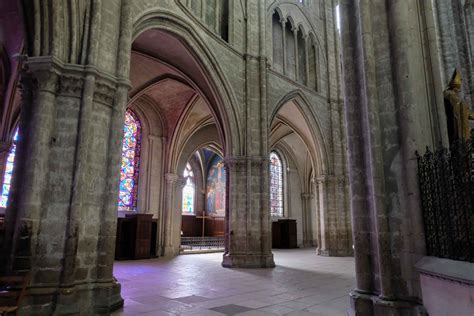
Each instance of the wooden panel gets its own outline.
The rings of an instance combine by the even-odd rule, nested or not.
[[[126,218],[118,218],[117,225],[117,231],[116,244],[115,259],[119,260],[130,259],[141,259],[150,258],[151,255],[156,247],[156,229],[155,232],[154,241],[152,244],[152,214],[126,214]]]
[[[296,220],[288,219],[281,219],[276,222],[272,222],[272,248],[297,248],[297,237]]]
[[[154,219],[153,218],[151,228],[152,226],[151,233],[150,251],[150,255],[153,257],[157,257],[157,237],[158,227],[158,223],[157,219]]]
[[[215,218],[210,218],[206,219],[206,236],[217,237],[219,237],[224,236],[225,218],[221,217],[213,217]]]
[[[202,236],[202,219],[196,218],[196,216],[194,215],[183,215],[182,218],[182,228],[181,228],[183,233],[182,236],[185,237],[191,237]]]
[[[273,223],[272,221],[272,248],[280,248],[281,246],[281,237],[280,224],[278,221],[274,221]]]
[[[150,258],[151,231],[151,226],[152,214],[136,214],[132,217],[136,228],[136,235],[133,255],[134,259],[143,259]]]
[[[115,260],[121,260],[128,259],[132,258],[132,253],[133,245],[135,237],[135,233],[133,228],[131,218],[118,218],[117,225],[117,234],[116,241]]]

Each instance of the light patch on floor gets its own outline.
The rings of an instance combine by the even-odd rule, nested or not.
[[[277,267],[270,269],[229,269],[221,267],[222,253],[187,255],[183,255],[170,259],[160,259],[132,261],[120,261],[115,263],[114,274],[122,286],[122,296],[125,300],[125,307],[111,315],[201,315],[205,316],[222,315],[306,315],[330,316],[346,315],[349,305],[349,291],[354,288],[355,281],[354,262],[353,258],[337,258],[316,256],[315,249],[297,249],[295,250],[273,250]]]

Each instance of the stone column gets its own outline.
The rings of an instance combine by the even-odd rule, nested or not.
[[[90,302],[89,312],[105,312],[122,305],[119,286],[112,277],[113,254],[116,224],[116,207],[118,192],[119,160],[108,158],[119,156],[121,146],[107,145],[107,141],[120,143],[124,106],[116,97],[118,83],[91,70],[75,65],[67,65],[52,56],[29,58],[25,64],[26,70],[22,73],[23,90],[22,113],[11,204],[7,210],[7,238],[9,245],[3,254],[9,254],[7,269],[15,271],[29,271],[31,275],[30,289],[25,299],[25,312],[32,310],[39,313],[78,313],[87,307],[75,303],[82,300]],[[104,113],[110,113],[114,107],[118,114],[102,117]],[[109,174],[112,169],[118,175]],[[115,198],[110,201],[111,191]]]
[[[319,61],[319,47],[314,42],[315,48],[315,57],[314,55],[315,61],[315,70],[314,68],[315,76],[315,91],[318,91],[318,93],[321,89],[321,85],[320,81],[321,75],[321,67]]]
[[[203,0],[199,0],[201,1],[201,10],[200,12],[201,16],[201,20],[205,25],[206,19],[207,1]]]
[[[318,211],[319,224],[318,231],[319,229],[318,238],[318,244],[317,251],[318,255],[328,255],[328,250],[329,232],[327,226],[327,211],[328,207],[327,180],[326,176],[320,176],[316,178],[317,188],[318,202],[319,200]]]
[[[197,192],[197,196],[200,201],[197,205],[198,205],[197,214],[198,215],[202,216],[206,216],[206,199],[207,195],[206,188],[205,185],[202,190],[199,192]]]
[[[314,246],[312,226],[313,219],[311,210],[312,206],[312,200],[314,199],[314,195],[310,193],[301,193],[302,205],[302,209],[303,213],[302,215],[303,223],[302,221],[303,233],[303,247],[310,247]]]
[[[283,41],[283,74],[287,75],[287,60],[286,45],[287,47],[286,40],[286,20],[282,18],[280,21],[281,25],[282,23]]]
[[[267,211],[262,204],[262,197],[252,194],[263,191],[258,181],[261,177],[260,170],[264,167],[268,166],[268,160],[264,159],[251,159],[243,157],[226,157],[224,161],[226,168],[227,183],[226,190],[227,197],[226,202],[228,204],[226,208],[226,245],[222,266],[227,267],[266,268],[275,266],[271,249],[271,220],[269,211],[262,214],[263,210]],[[268,192],[264,197],[268,198]]]
[[[215,23],[214,28],[216,33],[219,35],[222,33],[220,33],[221,23],[221,14],[222,14],[221,10],[223,10],[222,6],[221,5],[221,1],[216,1],[215,4]]]
[[[299,65],[299,57],[298,52],[299,54],[298,39],[298,29],[296,26],[292,28],[294,38],[295,48],[295,81],[298,81],[299,77],[299,70],[300,72]]]
[[[427,12],[423,9],[428,2],[394,0],[389,2],[381,0],[366,0],[360,1],[340,0],[342,26],[341,33],[344,76],[345,110],[349,164],[349,176],[357,288],[351,293],[352,315],[419,315],[422,309],[419,277],[414,267],[425,251],[423,226],[418,185],[415,152],[442,141],[435,131],[440,129],[434,119],[438,110],[437,101],[432,98],[437,92],[430,73],[433,69],[428,56],[436,53],[425,39],[429,30],[423,17]]]
[[[181,211],[179,208],[180,203],[179,199],[182,195],[178,194],[183,191],[183,181],[176,173],[167,173],[165,176],[166,185],[165,192],[165,204],[166,204],[164,217],[165,219],[165,228],[164,226],[165,234],[164,251],[163,256],[173,256],[179,253],[179,241],[177,238],[181,230],[177,231],[176,227],[177,223],[180,219]]]
[[[309,44],[310,38],[307,34],[304,39],[305,51],[305,82],[304,84],[309,86],[310,79],[310,75],[309,70],[310,72],[309,65]],[[314,71],[316,71],[315,68]],[[312,88],[314,87],[309,87]]]
[[[319,201],[318,183],[317,182],[315,177],[311,178],[311,191],[314,198],[311,201],[311,212],[312,220],[311,224],[312,230],[312,235],[311,237],[314,243],[315,247],[319,248],[320,242],[320,233],[319,235],[320,228]]]
[[[271,250],[271,224],[269,198],[268,129],[267,79],[266,34],[266,9],[264,1],[247,1],[246,38],[247,42],[245,60],[245,101],[243,126],[245,126],[244,140],[241,148],[234,148],[228,151],[224,160],[228,173],[226,223],[226,251],[223,257],[222,266],[227,267],[247,267],[251,268],[270,267],[274,266],[273,256]],[[234,151],[240,154],[233,156]]]

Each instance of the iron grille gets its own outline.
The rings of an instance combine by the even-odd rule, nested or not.
[[[474,146],[470,143],[456,143],[447,148],[440,146],[433,152],[427,147],[425,154],[421,155],[417,152],[418,172],[421,199],[424,223],[427,255],[463,261],[474,262]]]
[[[184,252],[191,251],[214,250],[224,250],[224,237],[181,237],[181,251]]]

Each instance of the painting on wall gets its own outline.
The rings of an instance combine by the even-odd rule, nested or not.
[[[216,154],[211,163],[209,168],[207,180],[206,201],[206,212],[208,216],[221,217],[225,217],[225,195],[226,175],[222,158]]]

